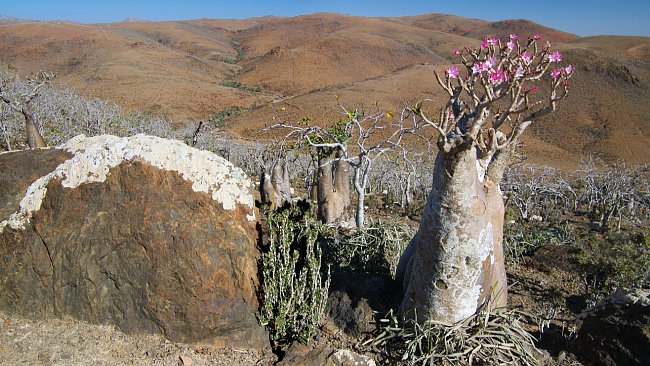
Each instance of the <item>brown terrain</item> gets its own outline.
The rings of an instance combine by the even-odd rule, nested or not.
[[[538,33],[546,40],[551,40],[575,68],[569,97],[561,103],[559,110],[534,124],[524,140],[524,151],[531,162],[573,169],[581,158],[594,153],[609,161],[621,158],[636,163],[650,163],[650,37],[597,36],[583,38],[524,20],[487,21],[437,14],[402,17],[373,18],[323,13],[290,18],[273,16],[241,20],[203,19],[184,21],[152,22],[134,19],[108,24],[81,24],[61,21],[43,22],[0,18],[0,62],[12,65],[23,77],[43,69],[57,74],[56,85],[72,88],[84,96],[109,100],[127,108],[165,114],[179,124],[208,117],[213,113],[232,106],[242,107],[242,113],[226,122],[227,130],[243,139],[269,139],[274,136],[261,130],[273,122],[273,109],[284,121],[293,122],[308,116],[316,123],[327,125],[341,118],[336,96],[345,107],[378,105],[380,109],[398,111],[410,101],[429,98],[441,103],[444,97],[432,74],[453,62],[452,49],[479,44],[483,36],[518,34],[523,37]],[[275,355],[249,350],[218,350],[173,343],[159,336],[125,335],[113,327],[91,324],[70,319],[31,320],[0,313],[0,364],[69,365],[269,365],[276,361]],[[574,272],[565,270],[568,254],[560,251],[537,256],[509,272],[511,303],[539,315],[546,307],[547,293],[557,287],[566,298],[577,298],[583,291],[581,280]],[[324,328],[320,330],[317,344],[352,349],[356,341]],[[580,365],[561,345],[544,348],[561,350],[546,365]],[[562,325],[575,315],[565,309],[560,315]]]
[[[123,106],[167,115],[177,122],[205,118],[215,112],[231,106],[243,108],[243,113],[227,122],[228,129],[240,137],[253,139],[270,138],[259,130],[272,121],[273,114],[268,102],[273,102],[286,120],[291,122],[309,116],[316,123],[326,125],[340,118],[335,94],[346,107],[377,104],[385,110],[399,110],[409,101],[425,98],[442,99],[441,89],[435,83],[433,72],[453,62],[451,50],[468,45],[476,45],[483,36],[518,34],[523,37],[539,32],[545,40],[552,40],[576,68],[570,95],[555,114],[545,117],[529,130],[524,149],[531,161],[569,168],[585,155],[596,154],[610,161],[621,158],[637,163],[650,161],[649,124],[650,106],[650,37],[599,36],[583,38],[524,20],[486,21],[439,14],[398,17],[361,17],[330,13],[319,13],[297,17],[268,17],[239,20],[202,19],[183,21],[151,22],[133,19],[107,24],[81,24],[66,22],[6,21],[0,28],[0,61],[11,64],[23,75],[45,70],[56,72],[58,84],[70,87],[83,95],[109,100]]]

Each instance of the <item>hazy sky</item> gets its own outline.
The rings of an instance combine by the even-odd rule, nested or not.
[[[414,0],[392,0],[359,1],[339,0],[317,1],[230,0],[226,1],[192,0],[99,0],[76,1],[68,0],[0,0],[0,14],[26,19],[45,20],[62,19],[86,23],[121,21],[129,16],[149,20],[176,20],[202,18],[243,18],[270,15],[292,16],[324,11],[367,16],[391,16],[410,15],[436,12],[490,20],[526,18],[545,25],[582,36],[605,34],[634,35],[650,36],[650,0],[519,0],[515,1],[441,0],[418,1]]]

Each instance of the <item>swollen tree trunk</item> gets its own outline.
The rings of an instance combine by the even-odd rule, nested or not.
[[[44,140],[39,131],[34,121],[34,117],[30,110],[25,106],[21,110],[25,120],[26,131],[28,140],[28,146],[32,149],[36,148],[47,147],[47,145]]]
[[[403,279],[404,296],[400,311],[411,319],[417,316],[418,321],[433,320],[455,322],[473,314],[480,305],[492,296],[492,305],[505,306],[507,298],[507,288],[502,243],[503,235],[504,205],[498,182],[503,170],[499,164],[490,167],[491,171],[487,172],[480,166],[475,148],[452,153],[439,153],[434,168],[432,189],[427,201],[419,229],[402,258],[398,270],[398,277]]]
[[[317,188],[318,202],[318,216],[321,222],[328,224],[340,223],[348,220],[347,214],[350,203],[350,197],[349,176],[350,166],[348,162],[340,159],[343,155],[341,151],[336,151],[336,157],[338,160],[331,161],[330,155],[326,154],[322,151],[319,151],[318,184]]]
[[[262,202],[270,205],[272,209],[282,206],[285,202],[289,202],[291,198],[291,189],[288,169],[286,163],[277,162],[272,169],[272,174],[270,175],[266,172],[266,168],[264,166],[260,186],[260,190]]]

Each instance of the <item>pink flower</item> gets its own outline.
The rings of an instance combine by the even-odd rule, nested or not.
[[[527,52],[523,52],[518,54],[518,56],[525,62],[530,62],[531,60],[531,55]]]
[[[451,52],[455,55],[459,55],[460,53],[461,52],[457,49],[455,49]]]
[[[472,74],[479,74],[481,71],[481,67],[480,63],[474,63],[471,68],[472,72]]]
[[[539,34],[535,34],[531,37],[535,40],[539,40],[541,37],[541,35]]]
[[[562,56],[560,52],[559,51],[555,51],[550,54],[549,54],[548,58],[550,62],[558,62],[562,61]]]
[[[517,43],[514,41],[509,41],[506,43],[506,47],[507,45],[508,49],[512,49],[511,50],[516,48],[517,47]]]
[[[509,37],[511,40],[517,39],[518,37],[517,35],[513,33],[514,34],[510,34]]]
[[[567,65],[569,66],[565,67],[564,72],[565,70],[566,74],[571,74],[573,70],[573,69],[572,65]]]
[[[556,79],[563,73],[563,69],[554,69],[556,70],[552,70],[550,74],[552,78]]]
[[[486,67],[491,68],[495,67],[497,65],[497,61],[495,57],[491,56],[488,56],[484,64]]]
[[[457,78],[459,74],[459,68],[456,66],[449,66],[451,67],[447,67],[445,70],[446,73],[449,78]]]
[[[448,118],[452,120],[456,117],[455,116],[453,112],[454,111],[449,110],[448,113]]]
[[[499,39],[495,37],[493,38],[491,38],[486,41],[491,45],[497,45],[499,43]]]
[[[490,80],[491,82],[496,83],[496,82],[504,80],[505,78],[504,72],[500,69],[496,69],[498,70],[492,70],[489,72]]]
[[[486,38],[484,38],[481,45],[481,49],[487,49],[488,47],[488,39]]]

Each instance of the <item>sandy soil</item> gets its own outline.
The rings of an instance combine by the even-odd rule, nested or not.
[[[37,321],[10,316],[0,313],[0,365],[73,365],[77,366],[124,365],[172,365],[193,366],[213,365],[217,366],[260,365],[272,365],[276,358],[273,354],[266,355],[254,350],[241,350],[235,349],[219,351],[207,348],[199,348],[170,342],[159,336],[147,335],[127,335],[110,326],[102,325],[93,325],[85,322],[69,319],[56,319]]]

